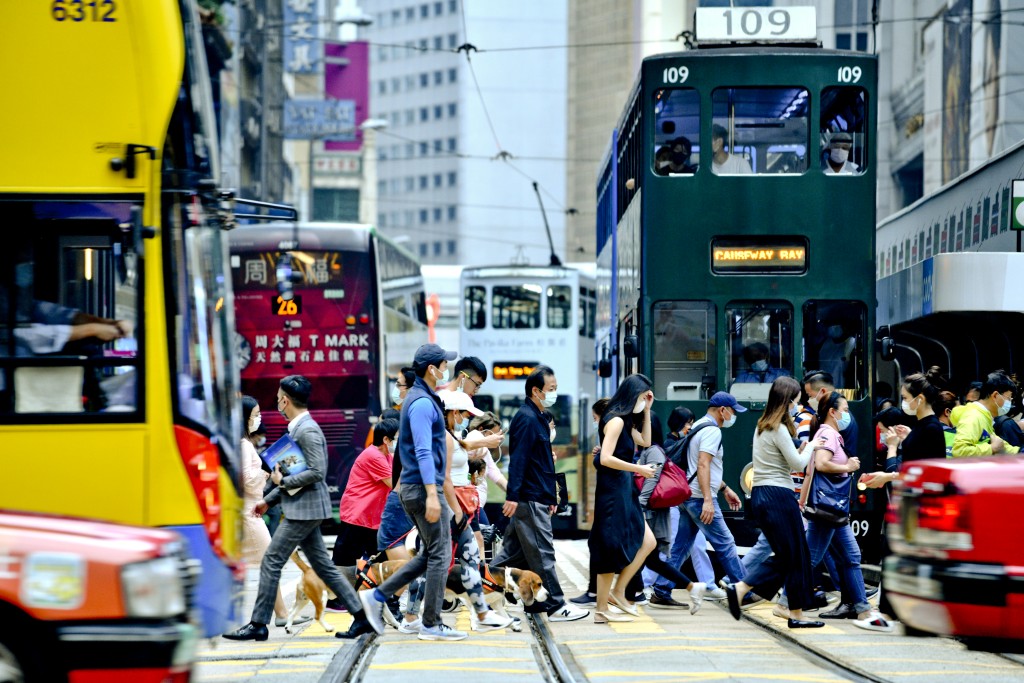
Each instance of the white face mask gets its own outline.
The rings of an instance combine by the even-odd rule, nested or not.
[[[544,407],[552,407],[556,403],[557,397],[557,391],[549,391],[551,392],[546,392],[544,398],[540,401]]]
[[[394,405],[401,405],[405,398],[401,395],[401,389],[397,385],[393,385],[390,394],[391,400]]]
[[[646,400],[645,396],[641,396],[637,401],[633,409],[633,414],[638,414],[643,412],[646,405]]]
[[[904,413],[908,415],[915,415],[916,411],[911,408],[910,402],[904,399],[901,404],[901,408]]]
[[[1012,406],[1012,400],[1001,397],[1003,401],[1000,405],[998,409],[998,416],[1004,416],[1009,413]]]
[[[819,405],[819,401],[817,396],[809,398],[808,403],[811,408],[816,412],[817,412]]]
[[[831,148],[830,157],[832,161],[838,164],[844,164],[848,160],[849,154],[849,150],[840,148]]]
[[[250,419],[249,424],[249,434],[254,433],[258,429],[261,424],[261,415],[257,414]]]
[[[799,405],[794,402],[791,402],[790,407],[789,413],[791,417],[795,418],[799,415],[800,411]]]
[[[768,369],[769,365],[767,360],[762,359],[754,362],[751,365],[752,370],[756,372],[763,372]]]
[[[733,414],[723,423],[722,428],[730,428],[735,424],[737,419],[737,415]]]
[[[449,378],[449,370],[446,366],[445,371],[441,372],[435,368],[435,374],[434,376],[438,383],[444,383],[448,382]]]
[[[550,442],[552,443],[554,442],[556,438],[557,430],[556,428],[551,428],[550,431]]]

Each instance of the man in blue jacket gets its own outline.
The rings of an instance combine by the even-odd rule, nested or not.
[[[539,365],[526,380],[526,400],[512,420],[509,427],[510,462],[504,515],[511,518],[505,533],[502,548],[491,567],[509,566],[529,569],[540,575],[549,598],[531,605],[531,611],[546,611],[551,621],[574,621],[585,617],[590,613],[566,601],[557,577],[551,515],[555,512],[557,501],[550,425],[542,412],[555,404],[557,396],[557,382],[553,369]]]
[[[423,549],[389,579],[372,591],[362,591],[359,595],[370,623],[383,629],[383,607],[394,593],[425,573],[426,580],[419,640],[461,640],[467,637],[466,633],[452,629],[443,623],[440,614],[452,553],[450,521],[452,513],[442,494],[446,473],[447,447],[443,405],[435,390],[438,384],[449,380],[448,363],[456,358],[456,353],[446,351],[436,344],[427,344],[420,347],[415,354],[413,367],[416,377],[402,404],[398,442],[398,454],[402,465],[399,495],[402,506],[416,526]]]

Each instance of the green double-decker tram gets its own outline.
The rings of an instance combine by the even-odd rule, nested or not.
[[[875,193],[876,57],[863,53],[824,50],[813,46],[723,46],[648,57],[617,126],[598,181],[598,394],[608,395],[625,375],[641,371],[653,380],[657,411],[664,421],[675,406],[684,404],[700,418],[713,392],[728,390],[749,408],[723,436],[725,480],[734,490],[749,492],[752,437],[774,379],[785,374],[800,379],[812,369],[831,373],[837,389],[847,396],[860,434],[847,449],[860,458],[865,472],[875,470],[871,397],[875,308]],[[869,492],[856,492],[852,526],[865,551],[865,562],[875,558],[885,500],[874,501]],[[740,546],[751,546],[757,533],[744,511],[733,513],[722,507]]]

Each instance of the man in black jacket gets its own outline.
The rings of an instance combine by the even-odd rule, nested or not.
[[[557,504],[554,463],[550,437],[550,426],[542,414],[544,410],[553,406],[557,397],[557,381],[552,368],[539,365],[526,380],[526,400],[512,420],[509,427],[510,460],[508,482],[503,513],[510,519],[501,550],[492,563],[492,567],[508,566],[529,569],[539,575],[548,594],[547,599],[536,602],[529,611],[546,611],[551,621],[574,621],[585,617],[590,613],[566,601],[557,577],[551,518]]]

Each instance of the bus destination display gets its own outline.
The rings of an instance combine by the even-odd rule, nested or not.
[[[538,362],[503,362],[499,361],[494,363],[492,367],[492,378],[495,380],[525,380],[529,375],[539,364]]]
[[[798,237],[769,238],[761,237],[730,237],[728,238],[713,238],[711,248],[712,272],[719,275],[740,274],[802,274],[806,272],[808,263],[806,239]]]
[[[293,295],[293,299],[285,300],[281,295],[276,295],[271,297],[272,305],[272,314],[279,316],[289,316],[302,314],[302,299],[301,295]]]

